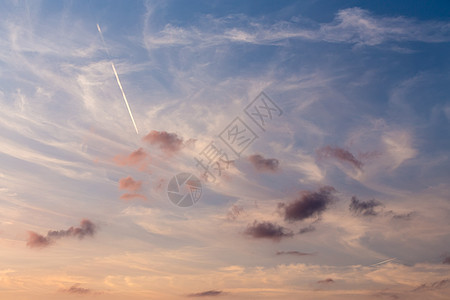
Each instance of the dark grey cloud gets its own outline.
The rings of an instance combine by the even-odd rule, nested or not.
[[[392,217],[393,220],[401,220],[408,221],[412,219],[412,218],[415,214],[415,212],[408,212],[410,213],[396,214],[394,212],[394,215]]]
[[[322,284],[328,284],[336,282],[331,278],[325,278],[327,279],[317,281],[317,283]]]
[[[441,289],[446,288],[450,286],[450,279],[445,279],[438,281],[427,284],[423,284],[413,290],[413,292],[423,291],[427,291]]]
[[[152,145],[156,145],[160,147],[160,149],[167,153],[173,153],[178,151],[182,149],[184,145],[183,143],[183,139],[179,137],[176,133],[169,133],[165,131],[157,131],[153,130],[148,134],[142,138],[142,140],[151,144]]]
[[[362,169],[363,165],[363,163],[355,157],[352,153],[347,150],[337,147],[326,146],[317,150],[317,155],[320,159],[327,158],[333,158],[338,160],[342,162],[345,162],[350,164],[354,167],[360,170]]]
[[[309,226],[301,228],[298,233],[300,234],[304,234],[306,233],[315,231],[317,229],[314,226],[310,225]]]
[[[280,240],[281,238],[288,237],[293,237],[293,232],[283,227],[273,223],[269,222],[258,222],[255,220],[252,225],[248,226],[245,232],[245,234],[252,236],[254,238],[265,238],[272,239],[276,241]]]
[[[202,297],[215,296],[219,296],[224,294],[224,292],[219,290],[209,290],[207,291],[201,292],[189,294],[188,297]]]
[[[51,231],[48,232],[47,237],[51,239],[57,239],[65,237],[76,237],[80,239],[84,238],[86,236],[92,236],[95,234],[96,230],[96,226],[94,223],[87,219],[83,219],[80,224],[80,227],[71,227],[67,230]]]
[[[284,203],[279,203],[278,207],[282,210],[285,220],[291,221],[295,221],[302,220],[312,217],[319,217],[323,211],[325,211],[329,205],[333,202],[333,195],[336,191],[332,186],[326,186],[321,188],[316,192],[311,192],[307,191],[302,193],[300,197],[293,202],[288,204]]]
[[[67,230],[49,231],[46,236],[41,235],[37,233],[30,231],[29,236],[27,240],[27,245],[31,248],[41,248],[46,247],[54,243],[58,239],[68,237],[76,237],[82,239],[87,236],[93,236],[97,229],[94,223],[87,219],[83,219],[80,224],[80,227],[71,227]]]
[[[369,216],[374,216],[378,215],[379,212],[375,211],[375,208],[380,207],[384,206],[383,205],[382,203],[374,199],[366,201],[362,201],[353,196],[351,200],[351,202],[348,209],[356,215]]]
[[[314,253],[309,253],[297,251],[278,251],[277,250],[276,255],[286,255],[303,256],[307,256],[314,255]]]
[[[261,155],[259,154],[255,154],[250,156],[249,155],[248,159],[252,164],[255,168],[257,170],[261,172],[268,172],[266,171],[274,172],[278,170],[279,166],[279,160],[274,158],[265,158]]]
[[[93,294],[92,293],[94,292],[90,289],[80,287],[80,284],[76,284],[72,286],[69,288],[60,290],[62,291],[62,292],[70,294],[83,295]]]
[[[450,266],[450,255],[449,255],[445,257],[442,263],[445,264],[449,264]]]

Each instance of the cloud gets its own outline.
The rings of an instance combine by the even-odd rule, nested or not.
[[[236,220],[244,211],[244,207],[237,205],[233,205],[229,210],[227,214],[227,219],[230,220]]]
[[[446,256],[443,261],[442,263],[445,264],[449,264],[450,266],[450,255],[448,256]]]
[[[219,290],[209,290],[207,291],[201,292],[189,294],[188,297],[202,297],[215,296],[219,296],[224,294],[224,292]]]
[[[415,214],[415,213],[413,210],[412,212],[400,214],[395,214],[394,212],[394,216],[393,214],[392,219],[397,220],[401,220],[408,221],[412,219],[412,218]]]
[[[380,202],[374,199],[367,201],[362,201],[353,196],[351,200],[351,202],[348,209],[356,215],[369,216],[374,216],[378,215],[379,212],[375,211],[375,207],[379,207],[384,205]]]
[[[153,130],[148,134],[142,138],[142,140],[151,144],[152,145],[159,145],[160,149],[167,153],[172,153],[177,152],[182,149],[183,145],[183,139],[179,137],[174,133],[169,133],[165,131],[157,131]]]
[[[66,289],[62,289],[61,292],[64,292],[70,294],[85,295],[94,293],[93,292],[93,291],[89,289],[80,287],[80,284],[76,284],[74,285],[73,285],[69,288]]]
[[[276,224],[269,222],[258,222],[255,220],[251,226],[250,224],[244,233],[251,236],[254,238],[265,238],[272,239],[278,242],[281,238],[288,237],[292,237],[293,235],[292,231],[288,230],[285,228]]]
[[[318,192],[311,192],[307,191],[303,192],[301,196],[293,202],[288,204],[284,203],[279,203],[278,207],[284,210],[283,212],[285,220],[290,221],[297,221],[306,219],[315,216],[320,216],[322,212],[326,210],[328,206],[333,200],[333,194],[336,190],[330,186],[326,186],[321,188],[320,188]]]
[[[304,256],[315,255],[312,253],[308,253],[297,251],[278,251],[277,250],[276,255],[289,255],[300,256]]]
[[[130,176],[128,176],[128,177],[120,179],[119,182],[119,188],[131,191],[136,191],[141,189],[142,185],[142,181],[136,181]]]
[[[278,170],[279,166],[279,160],[274,158],[267,159],[262,156],[259,154],[255,154],[248,157],[248,159],[258,171],[263,172],[267,171],[274,172]]]
[[[352,153],[347,150],[337,147],[326,146],[321,148],[317,150],[317,154],[319,158],[330,158],[328,157],[334,158],[340,161],[349,163],[350,164],[354,167],[360,170],[362,169],[363,163],[355,157]]]
[[[122,166],[134,166],[138,168],[139,170],[144,171],[148,166],[150,157],[145,151],[143,148],[139,148],[127,156],[121,155],[116,155],[113,160],[117,165]]]
[[[429,43],[438,43],[450,41],[450,26],[448,22],[428,21],[419,21],[411,18],[401,17],[382,17],[371,14],[368,10],[356,7],[339,10],[332,21],[327,23],[317,23],[311,20],[304,20],[308,23],[314,25],[306,27],[292,21],[281,21],[271,24],[262,24],[260,20],[234,15],[230,15],[215,20],[216,26],[204,28],[194,26],[183,28],[168,23],[161,31],[148,33],[145,37],[145,44],[149,50],[161,47],[191,47],[197,44],[201,49],[229,43],[246,43],[258,45],[269,45],[286,46],[291,44],[283,42],[290,39],[296,39],[334,43],[344,43],[362,46],[375,46],[389,42],[402,42],[413,41]],[[392,47],[393,51],[402,47]]]
[[[120,199],[125,200],[132,200],[138,198],[143,200],[147,200],[147,197],[146,199],[145,195],[137,193],[126,193],[122,195],[121,194]]]
[[[444,279],[442,280],[433,282],[429,284],[423,284],[413,290],[413,292],[422,291],[427,291],[441,289],[446,288],[450,286],[450,279]]]
[[[317,282],[317,283],[322,284],[328,284],[336,282],[331,278],[326,278],[326,279],[318,281]]]
[[[28,232],[29,236],[27,242],[27,246],[29,246],[31,248],[39,248],[46,247],[50,245],[52,241],[46,237],[43,236],[37,233],[30,231]]]
[[[29,232],[29,236],[27,242],[27,246],[33,248],[46,247],[50,245],[56,240],[61,238],[70,237],[76,237],[82,239],[87,236],[93,236],[97,229],[96,225],[88,219],[83,219],[80,224],[80,227],[71,227],[66,230],[52,231],[48,231],[46,236],[41,235],[31,231]]]
[[[300,234],[304,234],[306,233],[315,231],[317,229],[314,226],[310,225],[309,226],[301,228],[298,233]]]
[[[120,196],[120,199],[125,200],[130,200],[138,198],[143,200],[147,200],[147,199],[143,194],[137,193],[141,188],[142,186],[142,181],[136,181],[130,176],[128,176],[128,177],[120,179],[119,182],[119,189],[124,189],[130,191],[130,193],[126,193]]]

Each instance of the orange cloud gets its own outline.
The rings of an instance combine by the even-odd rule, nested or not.
[[[130,176],[128,176],[128,177],[120,179],[119,182],[119,187],[120,189],[124,189],[130,191],[136,191],[141,189],[142,185],[142,181],[136,181]]]
[[[137,193],[127,193],[123,194],[120,198],[120,199],[125,200],[130,200],[134,199],[139,198],[143,200],[147,200],[147,199],[144,195]]]

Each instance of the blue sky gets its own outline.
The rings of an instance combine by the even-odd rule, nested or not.
[[[4,1],[0,6],[0,288],[1,299],[71,299],[75,297],[103,299],[172,299],[197,298],[252,299],[446,299],[450,286],[450,204],[449,200],[450,140],[450,6],[444,1],[89,1]],[[202,196],[194,206],[183,209],[168,199],[167,185],[174,175],[184,172],[196,175],[202,183]],[[220,136],[238,116],[257,137],[239,156],[233,153]],[[206,176],[195,160],[212,141],[233,163],[227,167],[217,162],[216,180]],[[245,108],[263,93],[282,110],[267,119],[263,131],[245,112]],[[136,132],[113,70],[115,67],[137,127]],[[96,26],[101,28],[104,44]]]

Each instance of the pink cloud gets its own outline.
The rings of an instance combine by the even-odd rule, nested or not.
[[[127,156],[121,155],[116,155],[113,160],[116,164],[120,166],[134,166],[138,168],[139,170],[144,171],[148,168],[150,157],[145,151],[143,148],[139,148]]]
[[[28,233],[27,246],[31,248],[41,248],[49,246],[51,244],[51,240],[44,236],[32,231],[29,231]]]
[[[165,131],[157,131],[153,130],[142,139],[142,140],[151,144],[152,145],[156,145],[167,154],[171,154],[180,151],[184,146],[182,138],[178,137],[178,135],[174,133],[169,133]]]
[[[130,176],[128,176],[128,177],[120,179],[119,182],[119,189],[122,189],[130,191],[137,191],[141,189],[142,185],[142,181],[136,181]]]
[[[342,162],[345,162],[350,164],[354,167],[360,170],[362,169],[363,165],[363,163],[355,157],[352,153],[347,150],[337,147],[326,146],[317,150],[317,154],[319,158],[334,158]]]
[[[127,193],[123,194],[120,198],[120,199],[125,200],[132,200],[138,198],[143,200],[147,200],[147,199],[144,195],[137,193]]]

